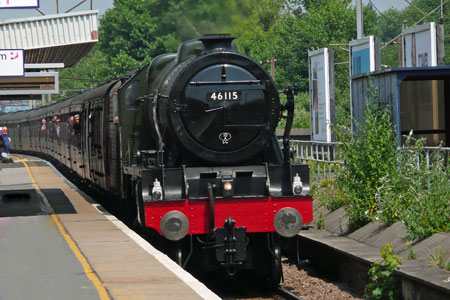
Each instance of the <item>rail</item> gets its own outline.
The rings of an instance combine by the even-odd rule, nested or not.
[[[305,299],[301,297],[290,291],[284,287],[280,286],[278,286],[275,291],[276,294],[287,300],[305,300]]]

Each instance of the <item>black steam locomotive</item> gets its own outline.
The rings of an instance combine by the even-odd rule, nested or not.
[[[291,163],[289,157],[289,135],[293,113],[293,92],[287,89],[288,104],[282,105],[272,79],[259,64],[238,52],[231,35],[206,35],[198,39],[182,43],[177,53],[160,55],[147,65],[122,78],[114,80],[76,96],[45,107],[0,116],[0,124],[9,126],[13,150],[48,154],[97,187],[115,196],[121,211],[135,219],[137,224],[167,239],[173,258],[184,267],[189,261],[199,263],[206,270],[225,269],[231,276],[240,270],[255,270],[267,277],[273,283],[278,283],[281,275],[281,237],[295,236],[306,222],[312,221],[312,199],[310,195],[308,167]],[[274,132],[284,109],[288,112],[283,151],[280,147]]]

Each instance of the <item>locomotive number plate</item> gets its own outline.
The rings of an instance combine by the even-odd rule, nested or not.
[[[216,101],[223,101],[221,100],[230,101],[237,101],[241,100],[242,96],[242,92],[240,91],[214,91],[216,92],[211,92],[207,93],[207,100]]]

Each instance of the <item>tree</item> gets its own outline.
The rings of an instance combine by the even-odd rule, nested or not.
[[[65,69],[60,72],[60,98],[62,99],[73,95],[79,93],[79,91],[94,87],[112,77],[108,75],[107,66],[107,57],[99,49],[97,44],[89,53],[87,56],[80,60],[76,66],[71,68]]]
[[[177,26],[176,21],[165,17],[164,12],[170,9],[170,0],[115,0],[113,9],[107,10],[100,20],[99,35],[99,47],[102,52],[108,54],[107,59],[108,64],[112,66],[112,72],[118,75],[130,71],[130,67],[132,68],[148,62],[156,56],[163,53],[175,51],[180,41],[176,33]]]

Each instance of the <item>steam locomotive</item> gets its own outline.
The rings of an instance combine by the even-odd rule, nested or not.
[[[281,105],[279,94],[272,79],[258,63],[239,53],[231,35],[216,35],[205,35],[200,38],[182,43],[176,53],[160,55],[144,66],[123,77],[56,103],[33,110],[0,115],[0,124],[8,126],[12,140],[11,149],[17,152],[37,153],[49,155],[77,173],[80,177],[106,192],[113,194],[121,211],[135,220],[137,224],[158,236],[163,236],[170,247],[170,253],[174,260],[184,267],[190,261],[209,271],[225,270],[230,276],[241,270],[254,270],[276,285],[282,276],[281,255],[282,237],[294,237],[306,222],[312,221],[312,199],[310,195],[308,166],[291,163],[289,152],[289,134],[293,117],[293,93],[286,88],[287,104]],[[275,135],[275,129],[281,117],[287,119],[282,150]]]

